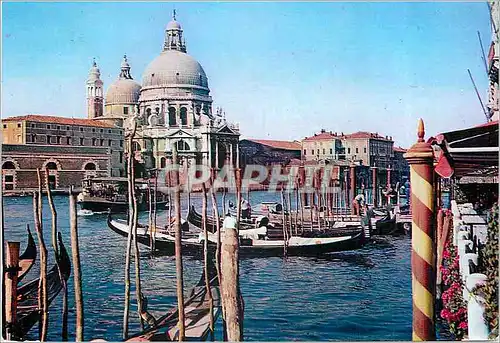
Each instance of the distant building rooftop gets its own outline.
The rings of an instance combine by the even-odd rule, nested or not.
[[[268,140],[260,139],[246,139],[249,141],[260,144],[268,146],[276,149],[287,150],[296,150],[300,151],[301,147],[300,143],[293,141]]]
[[[369,138],[376,139],[392,141],[392,137],[385,136],[385,137],[380,135],[377,133],[373,133],[361,131],[359,131],[354,133],[345,135],[344,138],[347,139],[371,139]]]
[[[40,122],[53,124],[70,125],[90,126],[97,127],[102,127],[111,128],[116,126],[100,121],[90,120],[92,119],[76,118],[62,117],[46,115],[41,115],[31,114],[29,115],[17,116],[5,118],[2,119],[2,122],[17,121],[23,121]]]
[[[314,136],[306,137],[305,136],[304,141],[308,141],[325,140],[331,140],[339,137],[337,134],[330,131],[320,130],[322,131],[318,134],[314,134]]]
[[[393,151],[398,152],[406,153],[407,151],[408,150],[401,147],[393,147]]]

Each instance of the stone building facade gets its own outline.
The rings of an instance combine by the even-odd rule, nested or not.
[[[303,160],[308,161],[336,160],[345,159],[344,152],[341,142],[342,133],[338,135],[330,131],[321,130],[320,134],[314,134],[313,136],[304,138],[301,143],[302,147],[302,153],[301,155]]]
[[[49,182],[54,189],[66,189],[70,186],[80,186],[83,177],[91,175],[100,176],[117,176],[124,175],[124,154],[123,129],[110,124],[97,122],[92,120],[58,117],[42,115],[26,115],[15,117],[6,118],[2,120],[2,134],[3,140],[1,161],[3,174],[2,181],[3,189],[7,191],[33,189],[37,187],[37,180],[36,169],[40,168],[43,172],[46,168],[50,170]]]
[[[207,76],[202,66],[188,54],[182,28],[174,14],[173,18],[166,27],[164,44],[161,53],[148,65],[143,74],[141,84],[134,81],[130,72],[130,66],[125,56],[122,62],[119,78],[108,89],[105,96],[103,116],[97,116],[91,105],[98,101],[97,96],[89,98],[89,118],[114,124],[126,128],[130,125],[128,119],[137,116],[138,127],[134,142],[134,147],[125,147],[126,151],[135,150],[135,157],[147,169],[164,167],[171,162],[173,145],[177,147],[180,160],[188,164],[201,163],[218,169],[225,163],[237,164],[239,147],[239,127],[227,121],[221,108],[213,111]],[[95,76],[98,75],[93,65],[88,78],[96,83]]]

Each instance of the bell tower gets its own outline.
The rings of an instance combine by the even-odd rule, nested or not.
[[[103,116],[103,83],[100,77],[100,71],[94,58],[93,64],[89,72],[89,76],[86,83],[87,99],[87,108],[88,118],[91,119],[97,118]]]

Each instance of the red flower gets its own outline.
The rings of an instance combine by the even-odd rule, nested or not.
[[[467,329],[468,327],[468,326],[467,322],[464,321],[460,323],[458,327],[458,328],[463,329]]]
[[[441,311],[441,317],[444,319],[448,319],[450,315],[450,314],[449,310],[445,309],[444,309],[442,310]]]

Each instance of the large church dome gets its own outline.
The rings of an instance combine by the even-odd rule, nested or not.
[[[148,65],[143,75],[143,87],[154,86],[186,85],[203,87],[208,89],[208,79],[201,65],[192,57],[183,51],[175,50],[165,50]]]

